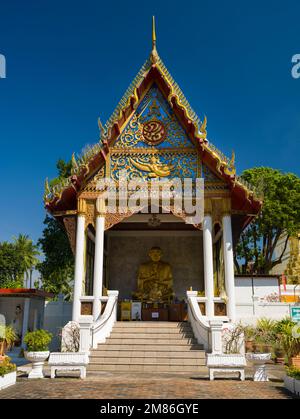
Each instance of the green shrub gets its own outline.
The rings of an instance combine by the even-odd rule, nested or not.
[[[300,338],[295,337],[293,334],[293,328],[295,327],[295,323],[289,318],[285,318],[279,321],[275,321],[267,318],[262,318],[257,321],[256,327],[248,326],[244,327],[245,340],[249,340],[253,342],[253,350],[258,352],[263,351],[272,351],[273,357],[280,356],[280,357],[284,356],[287,362],[291,364],[291,358],[300,353]]]
[[[300,369],[292,366],[293,367],[286,368],[286,372],[288,376],[294,378],[298,380],[300,380]]]
[[[292,327],[296,324],[289,318],[287,317],[281,320],[276,322],[275,326],[275,330],[276,334],[279,334],[284,333],[285,328],[288,327]]]
[[[13,327],[11,326],[0,325],[0,356],[3,356],[5,351],[9,351],[16,341],[17,341],[18,337]]]
[[[5,357],[5,359],[1,362],[0,363],[0,377],[2,377],[6,374],[7,374],[16,370],[16,365],[10,362],[10,358],[9,357]]]
[[[24,338],[24,341],[27,347],[27,351],[31,352],[48,351],[50,342],[51,342],[52,338],[52,334],[45,330],[42,329],[31,332],[27,332]]]
[[[290,323],[283,324],[280,334],[278,335],[280,344],[284,352],[289,360],[293,357],[297,356],[300,352],[300,338],[293,336],[293,329],[295,325],[296,324],[292,322]]]

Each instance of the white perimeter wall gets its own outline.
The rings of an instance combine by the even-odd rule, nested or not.
[[[277,277],[236,277],[235,280],[236,300],[237,320],[246,323],[253,324],[260,318],[265,317],[278,320],[290,315],[290,307],[292,304],[276,302],[268,302],[266,298],[273,294],[279,296],[281,292],[279,282]]]

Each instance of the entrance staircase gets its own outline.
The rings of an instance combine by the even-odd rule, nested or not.
[[[155,373],[203,373],[207,371],[206,367],[205,352],[202,346],[198,344],[195,338],[190,324],[186,322],[177,323],[167,322],[137,322],[116,322],[110,335],[103,344],[98,344],[97,349],[91,350],[90,361],[86,372],[90,375],[105,371],[118,372],[129,372],[136,373],[140,372]]]

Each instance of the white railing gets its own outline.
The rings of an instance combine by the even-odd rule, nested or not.
[[[203,345],[205,350],[208,351],[211,347],[210,325],[209,324],[202,314],[199,306],[198,301],[197,295],[198,295],[197,291],[187,291],[188,313],[188,317],[195,336],[199,344]],[[199,298],[203,299],[206,297],[201,297]]]
[[[107,301],[105,309],[103,314],[99,316],[98,320],[92,325],[91,330],[91,340],[92,340],[91,344],[92,348],[97,348],[98,343],[105,343],[106,339],[110,334],[115,323],[117,319],[117,304],[119,291],[113,290],[115,291],[108,291],[108,297],[101,298],[101,302]]]
[[[224,324],[229,319],[225,316],[220,316],[209,319],[202,314],[199,306],[199,302],[206,302],[206,297],[198,297],[198,291],[187,291],[188,313],[188,317],[195,336],[199,344],[203,345],[205,351],[209,351],[214,354],[219,354],[223,352],[222,331]],[[221,298],[216,297],[215,299],[218,303],[219,300],[223,302]]]

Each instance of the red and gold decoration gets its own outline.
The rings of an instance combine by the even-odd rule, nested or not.
[[[157,120],[151,120],[143,124],[142,135],[145,142],[150,145],[157,145],[162,143],[166,137],[167,134],[166,129],[163,123]]]

